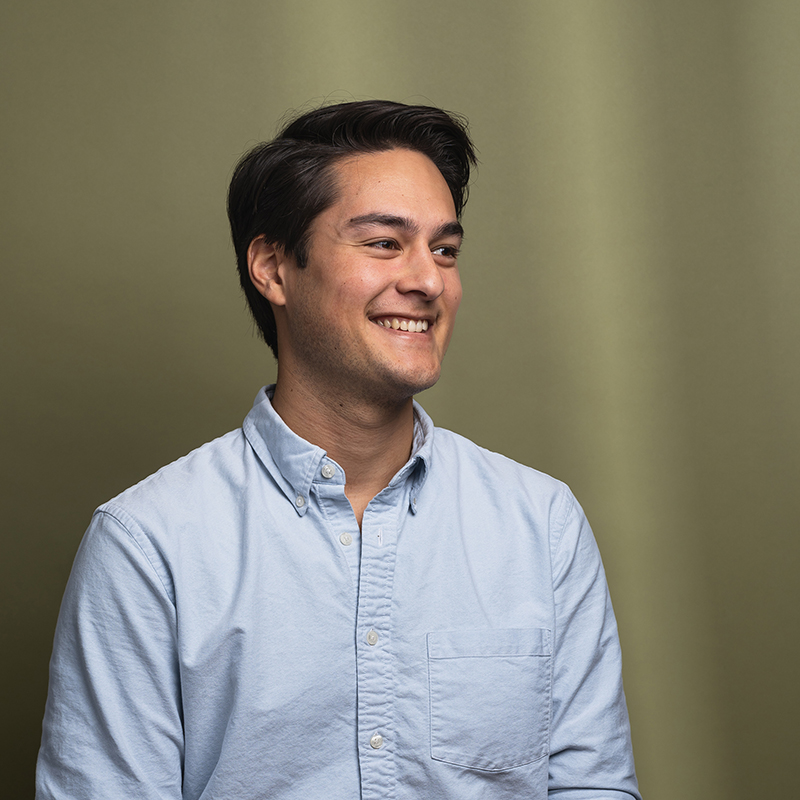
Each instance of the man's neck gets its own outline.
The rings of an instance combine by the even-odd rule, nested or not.
[[[346,477],[345,492],[352,506],[360,528],[365,508],[372,498],[386,487],[392,478],[410,457],[414,432],[413,403],[412,398],[393,404],[383,404],[306,390],[291,380],[282,381],[279,375],[272,402],[274,410],[294,433],[325,450],[329,456],[344,469]]]

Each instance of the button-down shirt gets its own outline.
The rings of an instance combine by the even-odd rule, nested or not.
[[[260,392],[242,427],[162,469],[97,510],[78,552],[59,616],[37,776],[37,798],[345,800],[383,798],[402,800],[538,799],[587,800],[639,798],[633,767],[617,631],[597,546],[582,511],[565,485],[434,426],[417,405],[412,457],[365,509],[361,531],[346,496],[344,470],[321,449],[291,432],[271,407],[269,388]]]

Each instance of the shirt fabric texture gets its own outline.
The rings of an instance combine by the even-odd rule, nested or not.
[[[37,773],[38,800],[69,798],[339,800],[394,798],[398,800],[540,800],[639,800],[621,674],[618,634],[599,553],[584,514],[566,485],[434,426],[416,403],[413,456],[365,510],[361,533],[346,495],[344,471],[321,450],[293,433],[273,410],[266,386],[240,429],[213,441],[161,470],[98,509],[79,548],[59,615]]]

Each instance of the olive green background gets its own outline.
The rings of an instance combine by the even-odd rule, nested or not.
[[[568,0],[501,2],[322,0],[163,1],[4,2],[0,15],[2,196],[0,200],[2,435],[2,650],[4,797],[31,797],[53,628],[71,560],[94,507],[170,460],[240,424],[259,386],[275,375],[271,357],[254,336],[239,293],[223,207],[230,169],[246,147],[273,135],[283,114],[329,101],[378,97],[440,105],[467,115],[482,158],[465,218],[467,238],[461,263],[465,297],[443,380],[420,398],[437,423],[568,481],[586,509],[603,552],[620,626],[637,767],[645,800],[725,800],[798,796],[798,534],[800,459],[800,5],[795,2]]]

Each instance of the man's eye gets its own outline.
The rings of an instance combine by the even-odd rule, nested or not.
[[[380,240],[373,242],[371,242],[369,246],[374,247],[380,249],[397,249],[397,244],[392,240]]]
[[[449,258],[457,258],[460,252],[458,247],[446,245],[444,245],[434,249],[432,253],[442,255]]]

